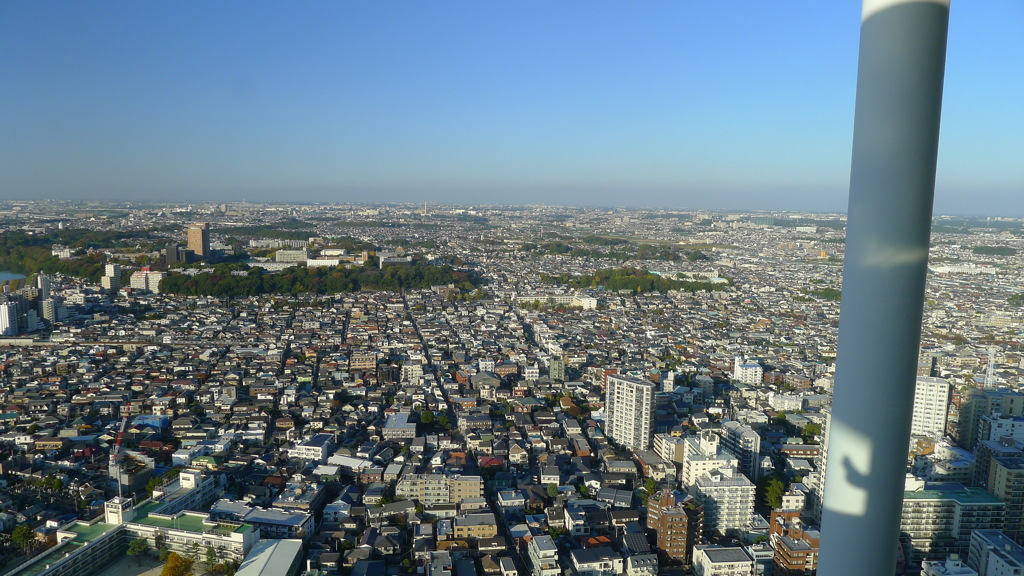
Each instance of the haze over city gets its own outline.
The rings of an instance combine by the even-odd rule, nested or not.
[[[733,2],[560,3],[343,3],[97,4],[8,2],[0,5],[0,78],[0,198],[345,202],[362,200],[656,206],[676,208],[846,210],[860,15],[860,1],[759,3]],[[1024,86],[1024,5],[1012,0],[956,2],[951,14],[936,200],[936,213],[1020,215],[1024,118],[1020,103]]]
[[[116,0],[104,4],[0,2],[0,254],[0,576],[910,576],[1024,575],[1024,209],[1018,200],[1024,181],[1024,3],[1014,0],[940,0],[537,2],[132,3]]]

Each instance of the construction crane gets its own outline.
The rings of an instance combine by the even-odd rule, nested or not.
[[[115,471],[118,490],[118,496],[122,497],[122,490],[121,473],[118,467],[118,457],[126,428],[130,410],[131,402],[130,390],[128,400],[123,407],[124,415],[117,435],[115,444],[110,454],[109,469]]]

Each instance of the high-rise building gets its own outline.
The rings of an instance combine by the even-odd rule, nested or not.
[[[701,505],[693,496],[682,494],[667,490],[660,490],[649,498],[647,508],[647,529],[656,532],[656,547],[669,558],[687,563],[692,560],[693,547],[700,541],[703,530],[703,511]]]
[[[60,322],[66,320],[68,316],[68,312],[61,299],[56,296],[42,300],[40,304],[40,309],[42,317],[49,323]]]
[[[823,429],[823,437],[822,448],[818,456],[814,458],[815,471],[805,476],[803,482],[808,487],[808,499],[806,508],[810,517],[817,523],[821,523],[824,491],[824,479],[825,475],[831,424],[831,415],[830,408],[823,410],[825,418]]]
[[[1006,504],[1005,522],[1003,530],[1008,536],[1019,544],[1024,543],[1024,457],[1010,457],[1008,458],[994,458],[991,463],[987,488],[990,492]]]
[[[919,563],[922,559],[939,560],[953,553],[964,555],[968,551],[972,531],[987,529],[1002,530],[1006,504],[990,493],[978,488],[967,488],[955,483],[944,483],[928,484],[908,478],[902,509],[900,532],[906,534],[910,541],[911,553],[910,562]]]
[[[738,462],[737,469],[755,483],[758,479],[760,470],[760,452],[761,440],[760,435],[747,425],[736,421],[725,421],[721,425],[722,448],[735,456]]]
[[[754,514],[755,494],[755,485],[747,478],[733,468],[721,468],[699,478],[692,489],[704,508],[704,535],[728,535],[748,529]]]
[[[210,256],[210,248],[209,223],[198,223],[190,226],[187,232],[187,248],[193,252],[198,259],[208,259]]]
[[[606,425],[608,437],[622,446],[636,450],[647,450],[651,443],[655,384],[650,381],[617,374],[607,376]]]
[[[918,376],[916,381],[912,420],[911,434],[933,438],[940,438],[944,436],[946,428],[946,420],[950,402],[951,386],[947,381],[941,378],[925,376]]]
[[[13,302],[0,303],[0,336],[15,336],[18,332],[18,323],[17,304]]]
[[[699,435],[685,438],[682,448],[682,456],[680,482],[683,487],[690,488],[695,485],[698,479],[722,468],[736,468],[738,461],[733,455],[720,449],[720,436],[709,430],[704,430]]]
[[[39,296],[42,300],[50,297],[51,285],[51,278],[45,274],[38,274],[36,277],[36,285],[39,290]]]
[[[980,440],[979,429],[981,418],[985,416],[1024,416],[1024,394],[1007,388],[972,388],[967,391],[960,410],[960,435],[959,442],[961,446],[969,450],[974,450]]]
[[[159,284],[166,274],[158,271],[153,271],[146,266],[139,271],[133,272],[130,279],[130,286],[134,289],[148,291],[154,293],[159,293]]]
[[[565,377],[565,362],[561,356],[552,356],[549,362],[549,377],[554,380],[559,381],[564,381]]]
[[[101,279],[101,286],[103,290],[107,292],[116,293],[120,288],[121,267],[117,264],[105,264],[104,275]]]
[[[165,264],[171,265],[183,260],[183,256],[179,245],[174,242],[170,242],[166,247],[164,251]]]

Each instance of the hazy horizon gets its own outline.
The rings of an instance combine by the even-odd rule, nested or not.
[[[11,56],[1,65],[6,86],[0,92],[0,199],[55,198],[122,201],[242,201],[499,203],[610,206],[627,204],[670,209],[772,210],[846,212],[861,1],[795,2],[783,7],[731,0],[714,4],[654,2],[637,5],[595,5],[583,2],[500,4],[339,3],[101,4],[12,2],[0,5],[0,51]],[[1018,197],[1024,186],[1021,95],[1024,91],[1024,4],[1011,0],[957,3],[952,7],[936,190],[935,213],[1024,216]]]

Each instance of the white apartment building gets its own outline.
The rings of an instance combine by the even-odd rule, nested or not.
[[[528,545],[528,556],[531,568],[531,572],[533,576],[558,576],[563,572],[559,563],[558,550],[552,537],[548,535],[540,535],[531,539]]]
[[[966,566],[961,558],[956,554],[952,554],[944,560],[923,560],[921,563],[922,569],[921,576],[978,576],[978,572]]]
[[[333,445],[333,436],[329,434],[317,434],[300,443],[293,448],[289,450],[289,456],[295,458],[323,463],[327,459],[331,452]]]
[[[18,331],[17,312],[17,306],[14,302],[0,303],[0,336],[12,336],[17,335]]]
[[[733,455],[722,452],[719,448],[719,436],[711,431],[704,431],[697,437],[687,437],[684,446],[684,454],[680,479],[682,487],[693,487],[699,478],[706,476],[719,469],[727,468],[732,469],[738,467],[738,461]]]
[[[1024,574],[1024,547],[1018,544],[1000,530],[990,529],[983,529],[972,532],[967,557],[967,565],[981,576],[1010,575]]]
[[[606,420],[606,432],[609,438],[625,447],[637,450],[644,450],[650,447],[652,432],[652,417],[655,388],[654,382],[622,375],[609,375],[607,379]]]
[[[694,547],[694,558],[693,562],[694,572],[697,576],[751,576],[754,572],[755,565],[754,560],[740,547],[724,547],[716,545],[699,545]]]
[[[933,377],[919,376],[916,380],[911,431],[912,435],[940,438],[945,434],[947,413],[949,408],[951,389],[950,384],[944,379]]]
[[[746,384],[760,384],[763,380],[763,368],[756,362],[749,361],[742,357],[737,356],[734,361],[733,380]]]
[[[695,495],[704,507],[705,534],[727,534],[731,531],[741,531],[747,529],[754,514],[755,486],[751,481],[734,469],[724,467],[697,479],[693,488]]]
[[[154,293],[159,293],[159,286],[160,282],[165,276],[165,272],[153,271],[145,268],[142,270],[133,272],[130,278],[130,285],[131,289],[148,291]]]

